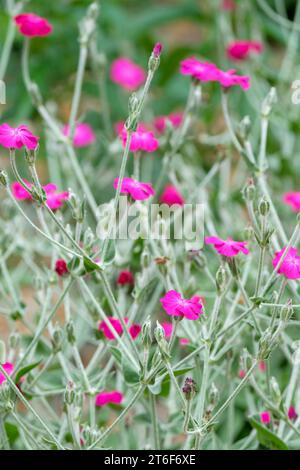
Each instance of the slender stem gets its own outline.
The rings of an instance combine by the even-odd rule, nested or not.
[[[80,100],[82,87],[85,68],[86,64],[87,56],[87,51],[88,51],[86,42],[82,42],[80,45],[79,59],[76,77],[74,92],[72,102],[70,115],[69,122],[69,134],[68,136],[71,142],[73,142],[75,131],[76,119],[79,107]]]
[[[29,410],[35,417],[44,429],[60,450],[64,450],[64,448],[60,443],[44,421],[34,409],[17,387],[5,370],[0,363],[0,370],[6,379],[8,383],[20,400]]]
[[[156,401],[155,397],[156,396],[151,393],[150,394],[151,416],[152,421],[153,435],[153,439],[154,449],[156,450],[160,450],[160,446],[159,429],[157,416],[156,407]]]
[[[7,67],[8,65],[11,52],[15,36],[16,28],[12,17],[10,17],[9,20],[8,27],[4,44],[3,48],[1,52],[0,67],[0,80],[3,80],[6,74]]]

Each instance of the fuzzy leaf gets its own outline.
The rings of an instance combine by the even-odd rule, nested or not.
[[[264,426],[253,417],[249,417],[249,421],[253,428],[256,429],[257,434],[257,438],[261,445],[269,449],[274,450],[288,450],[288,447],[286,443],[275,434]]]

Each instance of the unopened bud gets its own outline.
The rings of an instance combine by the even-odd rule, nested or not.
[[[138,109],[139,104],[139,100],[137,95],[138,94],[134,93],[130,96],[128,104],[129,114],[134,114]]]
[[[15,349],[18,348],[20,341],[20,337],[19,333],[15,332],[12,332],[9,337],[9,346],[11,349]]]
[[[5,187],[9,186],[8,185],[8,178],[7,174],[4,170],[0,170],[0,184],[1,184]]]
[[[270,329],[267,329],[263,334],[259,342],[259,346],[258,359],[260,360],[264,360],[268,359],[270,355],[272,350],[273,340],[273,335]]]
[[[286,305],[281,309],[280,316],[281,321],[285,323],[288,322],[291,318],[294,312],[292,305],[292,301],[290,300],[289,300]]]
[[[225,289],[226,285],[227,276],[226,275],[226,271],[223,266],[220,266],[216,274],[216,278],[215,276],[216,282],[216,286],[219,294],[223,293]]]
[[[245,188],[244,189],[244,196],[248,201],[252,201],[255,199],[256,195],[256,188],[254,184],[253,180],[249,180],[249,181]]]
[[[219,391],[214,382],[213,382],[210,389],[209,394],[209,402],[212,407],[216,406],[219,400]]]
[[[261,109],[261,113],[263,117],[268,117],[272,111],[273,105],[277,103],[277,93],[275,88],[273,86],[265,98],[262,103]]]
[[[67,323],[66,327],[67,339],[69,343],[73,345],[75,343],[76,339],[75,333],[74,324],[72,320],[71,320]]]
[[[70,381],[67,384],[64,394],[64,401],[66,405],[72,405],[74,402],[75,398],[75,394],[74,383]]]
[[[56,354],[60,351],[61,351],[63,343],[64,337],[63,331],[59,325],[57,325],[53,333],[51,341],[53,349],[53,353]]]
[[[270,208],[270,204],[264,197],[260,202],[258,206],[259,213],[264,217],[268,215]]]
[[[157,325],[154,331],[154,336],[157,342],[159,349],[160,352],[164,358],[168,360],[170,358],[169,351],[169,345],[165,338],[165,333],[163,328],[158,321],[156,323]]]
[[[150,317],[148,317],[144,324],[142,326],[142,332],[141,334],[142,342],[145,348],[149,348],[152,343],[152,333],[151,329],[152,327]]]
[[[241,121],[239,124],[238,131],[240,138],[244,141],[248,140],[248,138],[251,128],[251,121],[249,116],[245,116]]]
[[[184,393],[186,400],[191,400],[196,393],[198,392],[198,388],[196,382],[191,378],[189,377],[185,379],[184,385],[182,388],[182,392]]]
[[[160,62],[160,57],[162,50],[162,45],[159,43],[157,43],[154,47],[148,63],[148,67],[149,71],[155,72],[159,66]]]
[[[273,399],[275,402],[276,403],[280,403],[282,398],[281,392],[277,381],[275,378],[276,377],[271,377],[270,384],[271,391],[273,398]]]

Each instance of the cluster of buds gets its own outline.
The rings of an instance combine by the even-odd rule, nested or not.
[[[182,386],[182,391],[185,396],[186,400],[191,400],[198,391],[198,388],[196,383],[192,378],[188,377],[185,380],[183,388]]]

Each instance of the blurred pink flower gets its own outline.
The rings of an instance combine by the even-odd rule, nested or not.
[[[239,86],[244,90],[248,90],[250,87],[250,77],[248,76],[241,76],[236,74],[234,69],[230,69],[232,70],[225,71],[219,70],[218,75],[217,81],[224,87],[227,88],[234,86]]]
[[[166,338],[170,338],[172,334],[173,328],[173,327],[172,323],[168,322],[164,322],[163,321],[162,326],[164,330],[165,336]]]
[[[121,194],[129,194],[135,200],[145,200],[149,198],[155,194],[155,192],[151,184],[152,183],[146,183],[140,182],[131,178],[123,178],[121,188]],[[117,189],[118,185],[119,178],[116,178],[114,182],[114,188]]]
[[[180,70],[181,74],[185,75],[189,75],[201,81],[216,81],[217,79],[219,70],[216,65],[208,62],[202,62],[198,60],[194,57],[191,57],[184,60],[180,63]]]
[[[257,41],[245,40],[238,40],[232,42],[228,45],[226,49],[227,55],[230,59],[235,60],[244,60],[248,58],[252,53],[260,54],[263,50],[263,46],[261,42]]]
[[[300,212],[300,192],[289,192],[284,194],[283,199],[284,203],[285,203],[291,206],[295,212]]]
[[[243,369],[239,370],[239,371],[238,375],[240,379],[243,379],[246,375],[246,371]]]
[[[42,187],[46,193],[47,198],[46,202],[49,208],[53,210],[59,209],[61,207],[65,201],[69,199],[69,192],[65,191],[66,192],[57,192],[57,187],[54,183],[50,183]]]
[[[166,204],[170,206],[174,204],[182,205],[184,204],[184,200],[182,196],[175,186],[169,185],[167,185],[164,190],[161,196],[160,197],[160,202]]]
[[[262,360],[258,362],[258,367],[261,373],[262,372],[264,373],[266,370],[266,365],[265,361]]]
[[[210,237],[206,237],[205,239],[205,243],[208,244],[213,244],[217,252],[222,255],[227,257],[231,257],[235,256],[240,252],[242,252],[247,255],[249,251],[246,247],[247,242],[243,242],[235,241],[230,238],[226,239],[228,240],[223,240],[218,237],[212,236]]]
[[[88,146],[92,144],[96,141],[96,136],[93,129],[89,124],[85,123],[77,123],[75,127],[75,132],[73,141],[73,145],[76,147],[84,147]],[[63,134],[68,137],[69,131],[69,125],[65,125],[63,129]]]
[[[183,113],[178,112],[176,113],[171,113],[170,115],[160,116],[156,117],[154,121],[154,126],[156,130],[160,133],[164,132],[166,128],[167,121],[170,122],[173,128],[177,128],[181,125],[183,118]]]
[[[236,6],[236,4],[234,0],[222,0],[221,4],[221,8],[226,11],[230,11],[235,10]]]
[[[144,125],[139,125],[136,131],[132,133],[130,144],[130,151],[135,152],[139,151],[143,151],[151,153],[157,150],[159,146],[159,143],[152,132],[145,129]],[[127,138],[127,131],[123,128],[120,135],[124,148],[126,146]]]
[[[103,320],[99,323],[98,330],[102,332],[107,339],[111,340],[115,340],[115,336],[114,334]],[[109,321],[116,331],[116,332],[120,337],[123,333],[123,327],[119,319],[112,317],[108,317]],[[128,330],[132,339],[136,339],[139,335],[141,331],[141,326],[138,324],[132,324],[129,328]],[[126,316],[124,319],[125,324],[129,323],[128,322],[128,318]]]
[[[33,135],[26,125],[21,125],[16,128],[11,128],[7,123],[3,123],[5,124],[0,125],[0,145],[6,148],[10,148],[19,149],[24,146],[30,150],[35,150],[38,144],[39,137]]]
[[[197,320],[203,312],[203,307],[200,300],[200,296],[194,296],[190,299],[183,299],[180,293],[174,290],[169,290],[160,300],[161,304],[168,315],[175,316],[183,316],[190,320]]]
[[[262,424],[266,424],[266,425],[270,424],[271,420],[271,415],[269,411],[264,411],[260,413],[260,417],[261,421]]]
[[[112,63],[110,71],[110,77],[113,82],[116,83],[126,90],[131,91],[135,90],[145,82],[146,74],[144,70],[129,59],[122,57],[117,59]]]
[[[126,270],[124,270],[120,272],[117,279],[117,284],[122,285],[128,284],[132,284],[134,283],[134,279],[133,275],[130,271]]]
[[[46,194],[47,199],[46,201],[49,208],[53,210],[59,209],[63,204],[69,197],[69,192],[57,192],[57,187],[54,183],[50,183],[42,187]],[[15,198],[19,200],[32,200],[31,194],[27,192],[19,182],[13,182],[11,186],[12,192]],[[31,188],[33,184],[24,180],[28,187]]]
[[[14,20],[18,28],[20,33],[28,37],[36,37],[47,36],[52,32],[53,28],[51,24],[44,18],[37,15],[33,13],[23,13],[25,14],[20,14],[14,17]]]
[[[191,341],[187,338],[180,338],[179,340],[179,344],[183,346],[188,345],[190,342]]]
[[[180,67],[180,72],[184,75],[189,75],[199,80],[204,82],[211,81],[215,81],[219,82],[222,86],[226,88],[231,87],[236,85],[240,87],[245,90],[249,89],[250,85],[250,77],[246,76],[242,76],[235,74],[235,70],[222,71],[214,64],[206,62],[202,62],[193,57],[188,58],[181,62]]]
[[[290,247],[278,271],[278,273],[284,276],[289,279],[300,279],[300,257],[297,253],[297,249],[293,247]],[[275,253],[275,256],[272,262],[274,269],[278,265],[283,254],[286,248],[283,249]]]
[[[10,376],[13,373],[14,367],[15,366],[11,363],[7,362],[3,364],[1,364],[6,373]],[[0,385],[7,380],[3,373],[0,372]]]
[[[112,391],[110,392],[102,392],[96,395],[95,404],[96,406],[100,407],[104,406],[108,404],[120,404],[123,400],[123,395],[121,392],[117,391]]]
[[[290,406],[288,410],[288,418],[291,420],[295,420],[298,416],[297,412],[296,411],[294,406]]]
[[[163,47],[161,43],[159,42],[157,43],[156,43],[153,49],[153,52],[152,52],[155,57],[160,57]]]
[[[69,273],[68,267],[66,261],[63,259],[57,259],[55,265],[55,271],[57,274],[57,275],[61,277]]]

